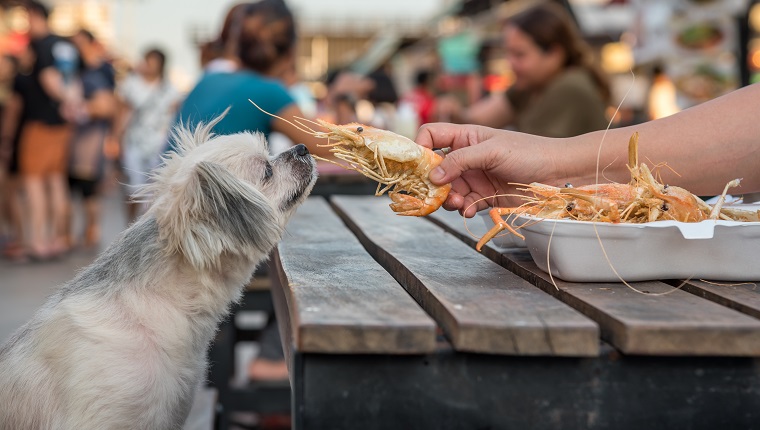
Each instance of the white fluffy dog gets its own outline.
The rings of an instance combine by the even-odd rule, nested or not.
[[[121,235],[97,260],[57,291],[26,325],[0,347],[0,430],[181,429],[189,410],[195,389],[205,378],[207,348],[221,319],[227,314],[230,304],[239,299],[244,284],[278,241],[292,212],[306,198],[316,180],[315,163],[303,144],[270,159],[265,140],[261,134],[211,135],[213,123],[191,130],[180,128],[174,134],[180,148],[154,175],[154,180],[145,191],[154,201],[147,213]]]

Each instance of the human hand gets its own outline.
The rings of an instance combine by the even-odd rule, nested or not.
[[[430,179],[434,184],[452,183],[452,189],[443,206],[448,210],[458,210],[467,217],[472,217],[478,211],[491,206],[504,207],[514,205],[517,200],[507,194],[515,194],[516,190],[514,183],[527,183],[544,180],[553,169],[543,167],[551,167],[551,160],[546,149],[545,138],[531,135],[472,125],[459,125],[440,123],[423,125],[418,133],[416,141],[419,145],[432,149],[449,148],[453,151],[446,155],[440,166],[431,172]]]
[[[81,124],[87,121],[89,116],[87,110],[86,103],[83,96],[81,85],[70,85],[64,89],[64,97],[60,102],[59,113],[68,123],[77,124]]]
[[[60,104],[59,113],[66,122],[73,124],[82,124],[88,121],[89,115],[83,102],[75,101],[65,101]]]

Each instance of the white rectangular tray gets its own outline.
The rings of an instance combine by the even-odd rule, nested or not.
[[[575,282],[619,282],[621,278],[626,281],[639,281],[665,279],[704,279],[730,281],[760,281],[760,222],[709,221],[696,223],[684,223],[672,221],[660,221],[642,224],[623,224],[597,223],[568,220],[539,220],[530,216],[521,216],[521,221],[527,223],[519,230],[525,236],[528,249],[537,265],[543,270],[560,279]]]

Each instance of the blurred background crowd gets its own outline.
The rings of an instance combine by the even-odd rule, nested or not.
[[[261,0],[249,3],[153,0],[49,0],[45,2],[0,1],[0,244],[4,260],[1,271],[12,265],[59,261],[77,253],[96,251],[113,236],[103,233],[102,218],[115,216],[112,207],[104,212],[102,200],[118,200],[119,230],[145,210],[133,194],[171,146],[170,129],[177,124],[212,120],[230,106],[229,114],[214,128],[216,132],[260,131],[268,136],[273,154],[295,143],[306,143],[312,152],[325,154],[314,137],[254,107],[249,101],[282,118],[301,117],[342,124],[354,121],[382,128],[413,138],[420,124],[436,121],[472,123],[548,136],[563,137],[663,117],[760,79],[760,9],[757,0],[445,0],[358,2],[343,0]],[[323,185],[344,174],[327,165],[320,167]],[[252,374],[283,376],[284,367],[251,369]]]
[[[279,152],[297,140],[319,153],[313,138],[267,116],[248,103],[249,97],[265,110],[285,117],[321,118],[334,123],[361,122],[413,137],[420,124],[433,121],[464,122],[560,137],[664,116],[754,81],[760,68],[760,10],[752,0],[683,0],[667,2],[644,0],[578,0],[541,2],[528,0],[430,0],[414,3],[353,4],[349,2],[264,1],[238,4],[175,3],[158,0],[52,0],[47,3],[0,1],[0,130],[1,241],[3,256],[16,263],[61,257],[74,248],[94,249],[100,242],[100,197],[109,190],[124,193],[126,221],[134,220],[142,208],[129,197],[169,145],[168,133],[173,123],[205,121],[233,107],[216,132],[261,131],[270,137],[272,152]]]

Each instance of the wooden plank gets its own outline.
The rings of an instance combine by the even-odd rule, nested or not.
[[[272,278],[271,294],[280,336],[284,356],[288,369],[288,373],[291,389],[295,388],[296,378],[296,374],[300,375],[298,367],[295,363],[293,351],[295,344],[295,336],[293,328],[293,323],[290,308],[288,301],[292,302],[293,299],[287,288],[287,279],[282,269],[282,264],[279,256],[279,252],[276,248],[272,254],[272,263],[270,275]]]
[[[686,291],[706,299],[738,311],[755,318],[760,318],[760,288],[757,283],[748,283],[742,284],[734,282],[727,282],[717,283],[698,280],[690,280],[681,288]],[[680,285],[681,281],[675,281],[671,284]]]
[[[555,279],[556,287],[552,283],[548,274],[539,269],[526,251],[506,252],[501,254],[490,247],[484,247],[483,251],[485,255],[588,316],[600,325],[603,339],[627,354],[668,355],[760,356],[760,321],[683,291],[676,291],[663,296],[647,296],[633,291],[621,283],[571,283]],[[436,216],[435,220],[472,247],[476,242],[464,228],[461,218],[455,218],[450,215]],[[640,290],[657,293],[673,290],[672,286],[659,282],[640,282],[631,284]],[[468,224],[472,233],[479,234],[485,230],[477,220]]]
[[[300,207],[287,226],[287,231],[276,251],[275,264],[280,285],[288,310],[289,323],[294,347],[301,352],[334,353],[373,353],[406,354],[432,352],[436,347],[436,327],[434,322],[382,267],[371,258],[322,198],[310,198]]]
[[[474,251],[439,227],[421,218],[395,216],[387,206],[388,200],[375,197],[350,197],[342,196],[331,199],[334,207],[373,256],[392,274],[438,323],[459,351],[522,355],[591,356],[599,354],[599,333],[596,324]]]

